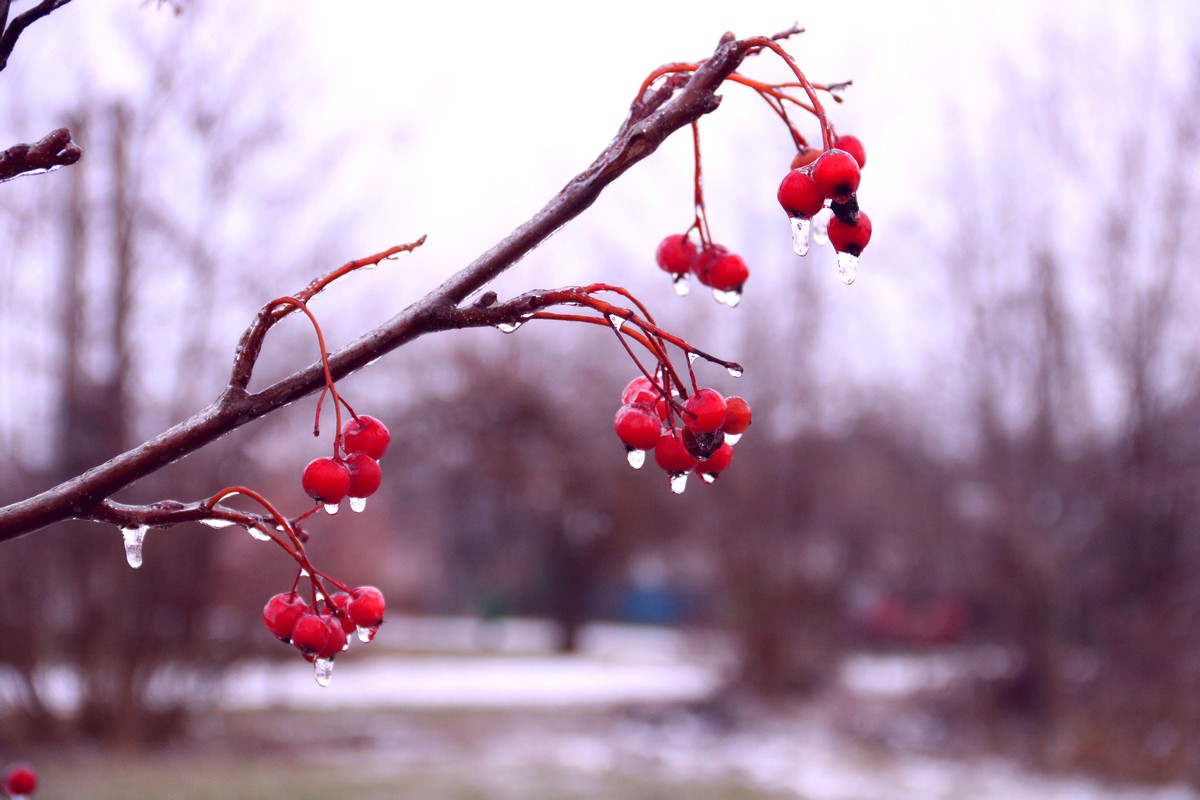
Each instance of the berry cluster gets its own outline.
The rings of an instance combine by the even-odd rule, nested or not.
[[[266,604],[262,614],[264,625],[277,639],[296,647],[307,660],[315,664],[318,683],[328,684],[334,657],[350,646],[349,634],[357,631],[360,642],[371,642],[383,621],[386,605],[382,592],[372,585],[349,589],[337,584],[343,590],[330,595],[318,581],[314,581],[314,598],[312,603],[305,602],[294,587],[290,592],[273,595]]]
[[[676,390],[667,388],[663,382],[639,375],[624,388],[614,422],[615,433],[625,446],[629,463],[636,468],[641,468],[647,451],[653,450],[657,465],[669,474],[671,489],[678,494],[684,491],[689,473],[696,472],[706,484],[712,482],[731,465],[734,445],[752,422],[748,402],[737,396],[726,398],[713,388],[700,388],[688,397],[682,399]]]
[[[353,510],[360,511],[365,507],[365,499],[375,493],[381,484],[382,474],[378,461],[384,455],[390,442],[390,433],[384,424],[373,417],[363,415],[353,417],[343,425],[339,439],[339,452],[333,456],[314,459],[305,468],[302,475],[302,487],[309,496],[323,505],[328,513],[335,514],[341,501],[348,497]]]
[[[862,169],[866,162],[865,148],[856,136],[838,136],[833,143],[833,147],[822,152],[812,148],[803,148],[793,160],[791,169],[783,179],[778,190],[778,200],[792,222],[793,246],[797,255],[804,256],[808,253],[810,232],[814,226],[814,218],[827,207],[832,211],[825,234],[837,253],[839,274],[844,282],[852,283],[856,277],[858,260],[871,238],[871,222],[867,215],[859,210],[857,195]],[[818,228],[815,235],[820,236],[823,232]]]
[[[30,764],[18,763],[9,766],[5,773],[3,788],[8,797],[16,800],[33,796],[37,786],[37,776]]]
[[[730,251],[722,245],[704,241],[698,248],[688,233],[666,236],[656,250],[656,261],[659,267],[672,276],[677,293],[686,295],[688,275],[694,276],[700,284],[711,289],[717,301],[730,306],[736,306],[740,301],[743,286],[749,276],[749,270],[742,257]]]

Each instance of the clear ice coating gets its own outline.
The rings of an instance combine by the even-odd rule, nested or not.
[[[686,274],[680,274],[674,277],[673,282],[674,292],[679,296],[685,296],[689,294],[690,289],[690,285]]]
[[[143,545],[148,526],[142,525],[136,528],[123,528],[122,533],[126,558],[129,566],[136,569],[141,567],[143,562]]]
[[[804,217],[791,217],[791,226],[792,244],[795,254],[802,257],[806,255],[809,250],[810,244],[811,219]]]
[[[730,445],[731,447],[737,443],[741,439],[743,434],[734,434],[726,433],[724,436],[724,442]]]
[[[701,472],[700,475],[701,480],[706,484],[711,484],[715,482],[717,477],[717,473],[705,472]]]
[[[616,314],[608,314],[608,319],[611,325],[617,330],[621,330],[626,320],[622,317]]]
[[[367,643],[371,642],[375,637],[379,629],[379,625],[372,626],[361,626],[357,627],[357,635],[360,642]]]
[[[209,527],[216,529],[226,528],[234,524],[232,521],[218,518],[209,518],[207,519],[200,520],[201,523]]]
[[[256,526],[250,526],[247,530],[254,539],[262,541],[270,541],[273,537],[266,531]]]
[[[688,473],[684,472],[670,474],[670,487],[672,492],[676,494],[682,494],[686,488],[688,477]]]
[[[314,672],[316,681],[320,686],[325,687],[330,685],[333,667],[333,659],[318,658],[314,660]]]
[[[330,515],[336,515],[340,509],[340,505],[337,503],[327,503],[323,506],[325,512]]]
[[[844,284],[849,285],[853,283],[857,276],[859,257],[846,252],[838,252],[837,255],[839,276]]]
[[[646,451],[638,449],[627,449],[627,460],[630,466],[635,469],[639,469],[645,464]]]
[[[828,215],[824,210],[812,219],[811,234],[811,238],[814,243],[820,246],[828,245]]]
[[[722,290],[714,289],[713,294],[714,298],[717,302],[730,307],[735,307],[740,303],[742,295],[740,289],[735,289],[726,291]]]
[[[694,351],[690,351],[687,353],[687,357],[690,364],[693,363],[700,357],[698,353]]]
[[[727,371],[730,376],[735,378],[739,378],[743,376],[744,370],[739,366],[727,366]]]
[[[366,498],[360,497],[350,497],[349,504],[350,508],[353,512],[360,513],[364,511],[366,506]]]
[[[519,320],[514,322],[503,322],[496,325],[497,329],[506,334],[515,332],[523,323],[523,321]]]

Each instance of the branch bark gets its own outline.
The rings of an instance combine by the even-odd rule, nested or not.
[[[422,335],[438,331],[521,320],[538,303],[526,294],[516,302],[487,307],[460,304],[593,204],[605,188],[635,164],[653,153],[668,136],[716,109],[720,101],[717,90],[747,56],[763,48],[763,38],[739,40],[726,33],[710,58],[699,63],[686,81],[672,81],[635,98],[626,121],[600,156],[525,223],[427,295],[388,321],[330,354],[329,365],[336,380]],[[121,489],[214,441],[221,436],[325,386],[323,366],[316,362],[255,393],[247,391],[248,378],[258,349],[251,353],[242,350],[235,360],[234,376],[220,397],[194,415],[148,441],[38,495],[0,509],[0,541],[11,539],[60,521],[75,518],[127,525],[163,525],[196,518],[204,511],[195,505],[166,501],[149,506],[125,506],[108,499]],[[243,342],[261,327],[263,336],[272,323],[263,321],[263,314],[272,314],[266,306],[248,330]]]

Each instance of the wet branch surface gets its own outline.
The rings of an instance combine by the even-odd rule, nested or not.
[[[478,302],[464,306],[463,302],[592,205],[606,187],[634,165],[654,152],[671,134],[716,109],[721,99],[716,92],[747,56],[761,49],[763,39],[737,40],[726,33],[713,54],[687,76],[675,76],[635,99],[624,123],[600,156],[527,221],[432,292],[384,323],[329,354],[332,377],[338,380],[422,335],[441,331],[518,322],[552,302],[553,292],[532,291],[503,303]],[[159,527],[217,516],[203,501],[186,503],[168,500],[148,505],[126,505],[110,499],[115,493],[238,428],[326,386],[322,364],[312,364],[254,393],[247,389],[263,338],[274,324],[286,315],[273,300],[261,310],[242,337],[227,387],[215,401],[192,416],[137,447],[29,499],[0,508],[0,542],[73,518],[131,526]],[[295,296],[320,291],[329,281],[314,288],[320,279]],[[413,249],[421,241],[392,250]]]

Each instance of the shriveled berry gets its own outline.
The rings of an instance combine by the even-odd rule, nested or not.
[[[622,404],[627,405],[643,404],[652,406],[661,398],[662,394],[652,381],[644,376],[639,376],[630,381],[623,391],[621,397]]]
[[[33,794],[37,786],[37,779],[36,774],[31,766],[25,763],[18,763],[10,766],[6,772],[4,782],[4,788],[6,793],[11,796],[28,796]]]
[[[682,416],[686,428],[699,433],[710,433],[719,430],[724,423],[727,412],[727,404],[723,396],[715,390],[710,388],[701,388],[683,403],[684,412]]]
[[[679,435],[664,434],[660,439],[655,449],[655,460],[658,466],[669,473],[687,473],[697,465],[697,461],[688,453]]]
[[[750,426],[752,419],[751,410],[748,402],[739,396],[732,396],[726,399],[726,416],[722,428],[724,433],[737,435],[742,433]]]
[[[703,462],[709,459],[717,449],[724,444],[725,434],[719,430],[712,432],[698,432],[685,428],[682,433],[681,439],[688,454],[699,462]],[[702,470],[702,465],[697,468]]]
[[[697,471],[707,475],[715,476],[721,473],[727,469],[732,461],[733,453],[733,449],[731,445],[727,443],[722,443],[712,454],[707,460],[703,462],[697,467]]]
[[[656,250],[656,262],[661,269],[674,275],[681,275],[689,272],[693,260],[697,253],[696,244],[685,234],[669,235],[661,241]]]
[[[844,252],[858,257],[870,241],[872,229],[871,221],[867,215],[860,211],[855,225],[848,225],[835,217],[829,220],[828,233],[830,242],[837,252]]]
[[[662,425],[658,415],[648,407],[643,405],[624,405],[617,411],[614,422],[614,428],[618,437],[627,448],[638,450],[649,450],[656,446],[661,435]]]
[[[330,457],[316,458],[306,466],[302,476],[302,486],[308,495],[319,502],[330,504],[336,504],[346,497],[350,487],[351,476],[343,460]]]
[[[792,169],[783,179],[778,190],[777,199],[787,214],[791,217],[810,218],[823,208],[826,199],[824,194],[818,187],[809,169]]]
[[[351,600],[348,607],[351,620],[359,627],[368,628],[376,626],[382,623],[386,609],[386,603],[383,593],[377,588],[373,586],[360,586],[350,591]]]
[[[858,137],[851,135],[840,135],[834,141],[834,148],[844,151],[852,155],[860,168],[865,167],[866,159],[865,148],[861,141]]]
[[[852,155],[842,150],[832,149],[822,154],[813,164],[812,175],[817,187],[824,196],[838,202],[844,202],[855,193],[859,185],[861,176],[858,164]]]
[[[346,495],[352,498],[365,498],[375,493],[381,484],[382,476],[381,469],[377,461],[364,452],[352,452],[343,459],[350,476],[350,483]]]
[[[790,165],[791,170],[798,169],[814,162],[822,153],[819,149],[811,147],[805,147],[799,151],[793,159]]]
[[[347,453],[362,452],[377,461],[383,457],[390,443],[390,433],[385,425],[377,419],[367,415],[360,415],[350,419],[342,427],[342,449]]]
[[[348,634],[354,632],[357,627],[350,617],[348,607],[352,599],[348,593],[344,592],[338,592],[331,595],[330,599],[334,607],[337,612],[336,616],[341,625],[344,633]]]
[[[280,640],[286,642],[290,642],[293,630],[300,617],[312,610],[295,592],[277,594],[270,598],[265,605],[262,614],[264,623],[270,632]]]
[[[320,655],[329,647],[330,629],[323,617],[314,612],[310,611],[299,617],[291,633],[291,641],[294,646],[306,655],[317,657],[325,657]]]

